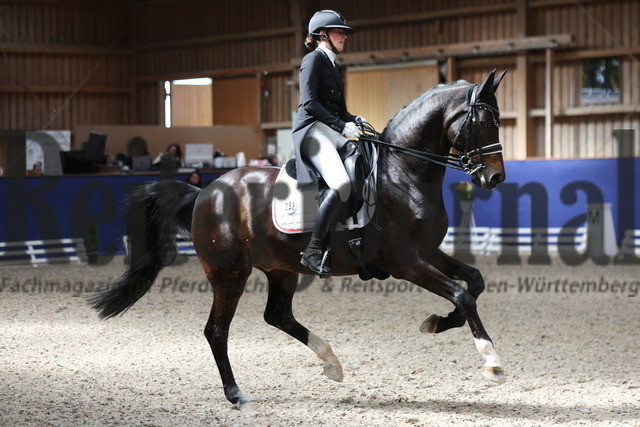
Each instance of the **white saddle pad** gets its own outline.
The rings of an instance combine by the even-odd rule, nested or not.
[[[280,171],[275,184],[274,197],[272,203],[272,217],[274,225],[279,231],[289,234],[312,232],[318,210],[317,193],[317,185],[310,185],[301,190],[297,187],[297,181],[289,176],[283,166]],[[364,227],[370,220],[375,212],[375,204],[370,200],[376,196],[369,193],[365,198],[369,203],[365,202],[355,217],[349,217],[346,221],[337,223],[336,230],[347,230]]]

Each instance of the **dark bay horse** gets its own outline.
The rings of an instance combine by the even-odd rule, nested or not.
[[[376,219],[364,228],[364,253],[360,259],[351,256],[342,232],[334,232],[334,275],[356,275],[358,265],[363,263],[397,279],[406,280],[447,299],[455,306],[447,316],[432,315],[419,327],[422,332],[439,333],[468,323],[478,350],[485,359],[484,374],[493,381],[504,382],[504,372],[499,358],[477,312],[476,300],[485,287],[482,276],[476,268],[463,264],[438,249],[447,231],[448,219],[443,203],[442,186],[446,167],[438,161],[424,161],[448,156],[452,148],[459,153],[456,158],[472,176],[472,181],[481,188],[492,189],[506,178],[498,135],[499,115],[495,92],[505,73],[496,78],[494,69],[481,86],[462,81],[436,86],[402,109],[390,122],[380,138],[386,145],[379,150]],[[239,406],[252,400],[237,387],[227,353],[228,332],[240,298],[253,268],[261,270],[267,276],[269,287],[264,319],[309,347],[325,362],[325,375],[336,381],[342,381],[342,368],[330,345],[298,322],[293,316],[292,301],[300,273],[309,273],[300,263],[300,253],[309,239],[309,234],[284,234],[274,227],[271,216],[277,168],[238,168],[225,174],[202,190],[183,182],[162,181],[139,187],[130,194],[127,205],[130,263],[125,274],[106,291],[91,298],[90,302],[104,319],[124,312],[149,290],[161,269],[174,261],[176,256],[176,235],[182,231],[190,234],[201,265],[213,289],[213,305],[204,331],[220,373],[226,398]],[[466,288],[455,280],[466,282]]]

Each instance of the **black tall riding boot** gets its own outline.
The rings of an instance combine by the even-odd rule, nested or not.
[[[307,267],[322,278],[326,278],[332,276],[332,271],[329,260],[329,253],[325,256],[324,252],[325,240],[334,227],[337,222],[340,211],[343,205],[338,190],[332,189],[328,189],[327,194],[320,206],[311,239],[306,249],[301,254],[301,264]]]

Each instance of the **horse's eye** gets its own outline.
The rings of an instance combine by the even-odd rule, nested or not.
[[[481,120],[480,121],[480,125],[483,127],[489,127],[490,123],[490,121],[488,119],[484,118]]]

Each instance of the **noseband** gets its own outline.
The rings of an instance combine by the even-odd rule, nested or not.
[[[464,142],[464,151],[460,154],[440,155],[388,143],[379,139],[380,135],[370,124],[363,122],[356,123],[361,127],[363,133],[360,139],[385,146],[420,160],[462,171],[470,175],[472,175],[487,166],[485,162],[474,163],[472,159],[478,156],[497,154],[502,152],[502,146],[499,142],[485,146],[480,146],[478,139],[477,122],[477,110],[481,109],[490,112],[494,126],[499,129],[499,110],[495,107],[477,100],[477,85],[473,84],[468,90],[467,100],[469,106],[462,124],[454,138],[452,145],[455,146],[465,129],[471,128],[476,148],[468,152],[469,142],[469,131],[465,132],[467,136]]]

